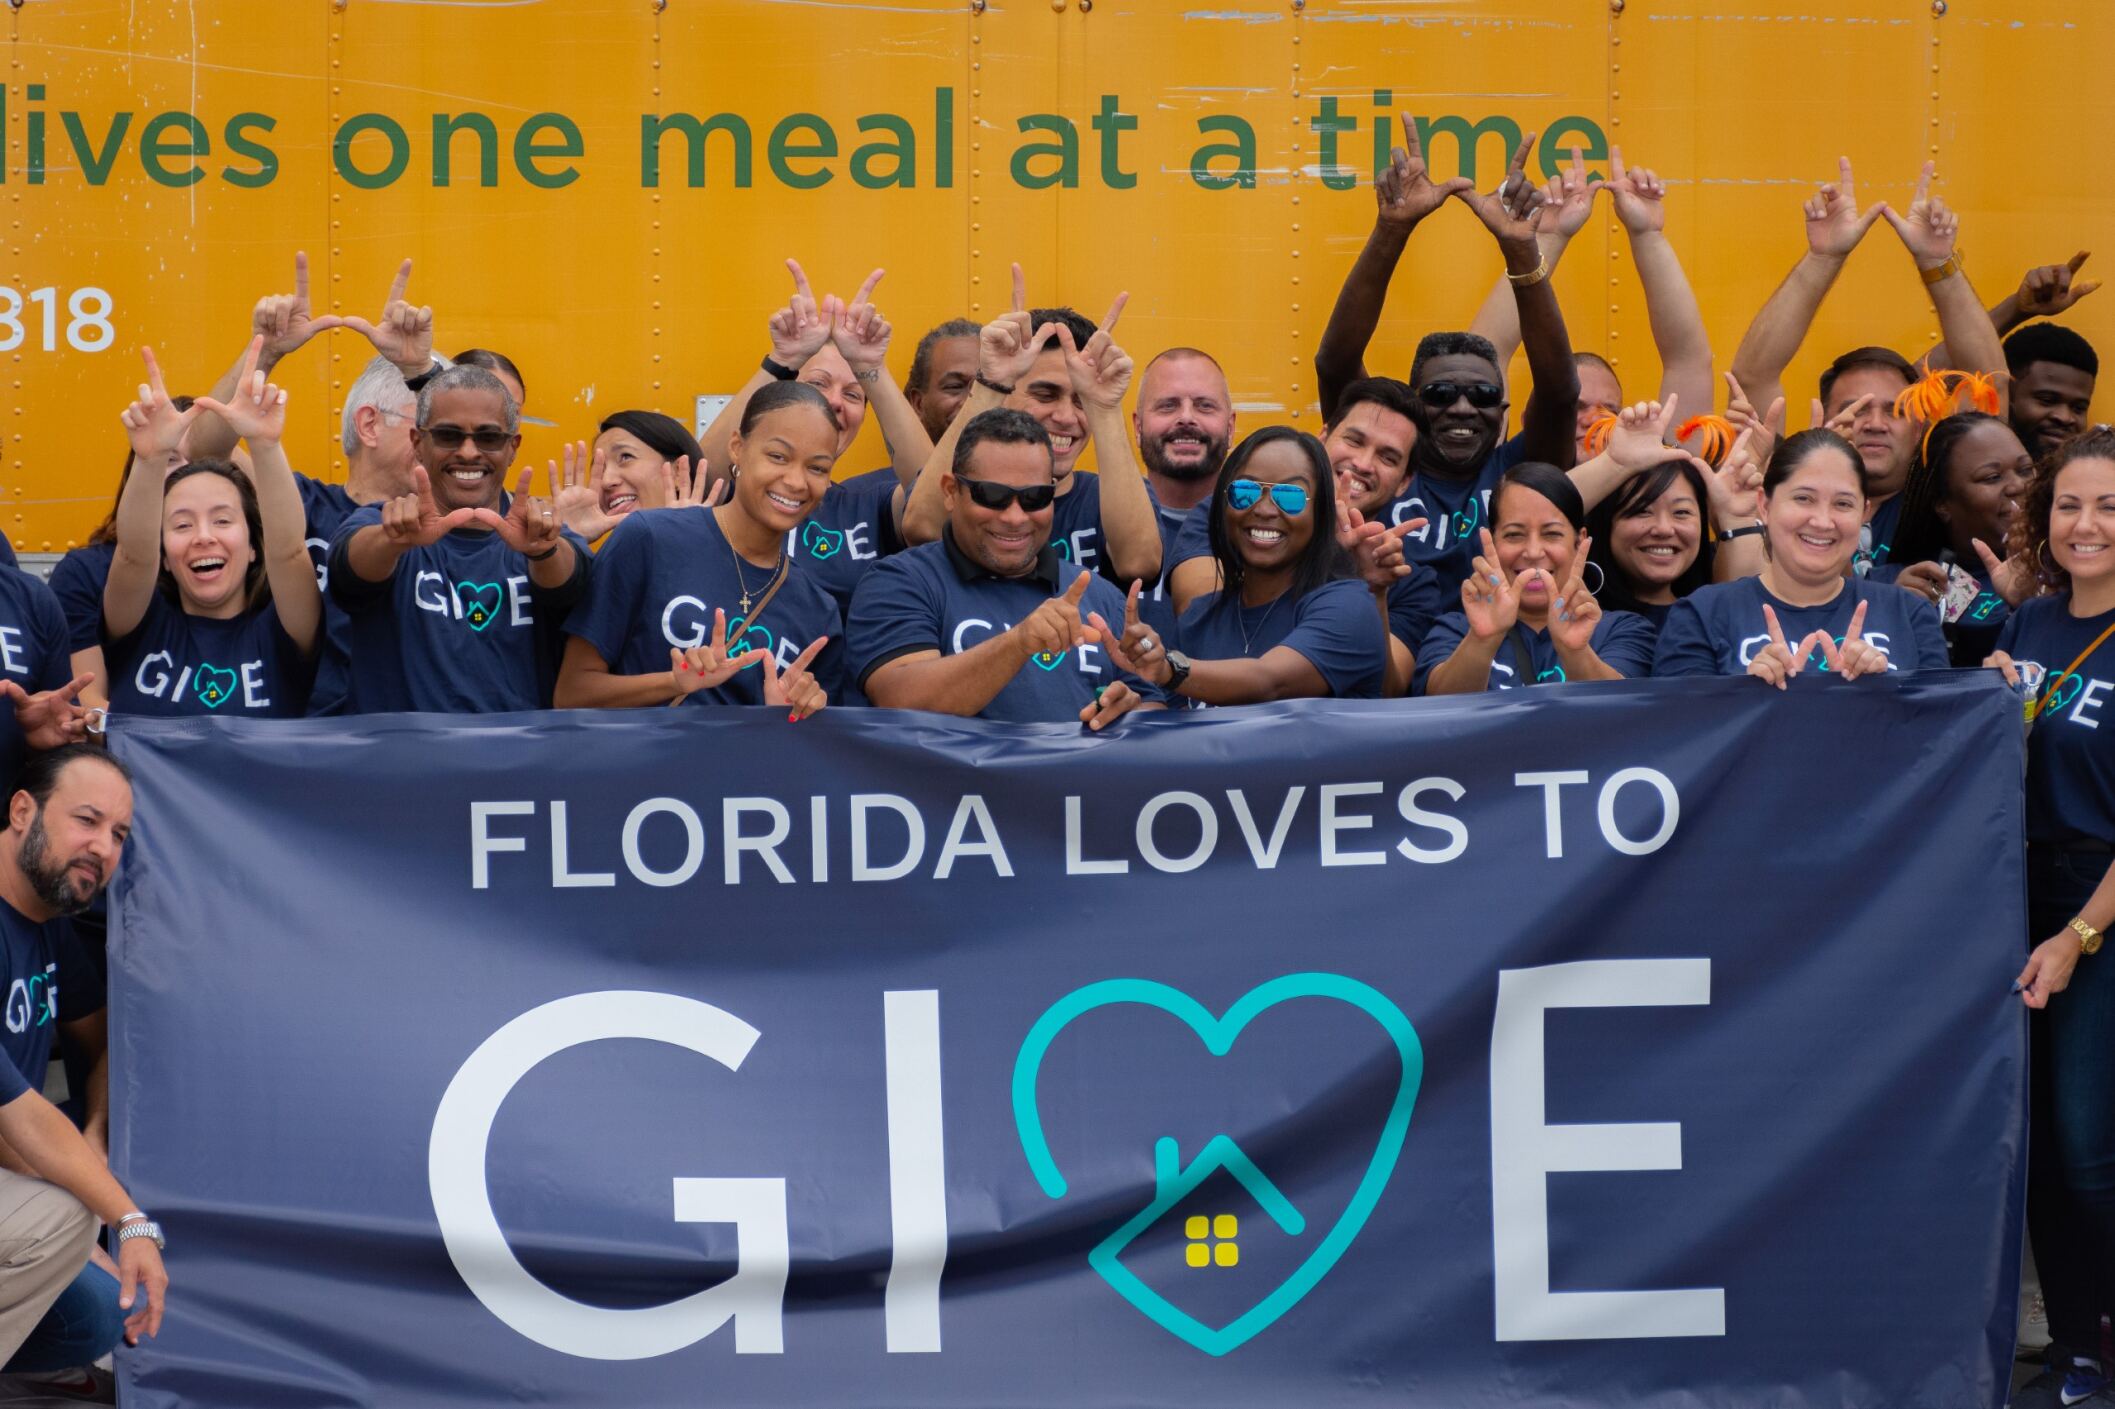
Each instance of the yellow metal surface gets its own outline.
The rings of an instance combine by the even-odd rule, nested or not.
[[[690,421],[696,396],[733,390],[767,349],[763,322],[788,291],[785,257],[846,296],[877,265],[900,377],[919,331],[943,318],[1002,309],[1018,259],[1035,302],[1066,301],[1098,319],[1120,289],[1133,295],[1118,338],[1140,361],[1171,344],[1205,346],[1228,367],[1244,425],[1317,422],[1309,358],[1337,287],[1370,223],[1375,124],[1407,111],[1427,128],[1436,169],[1496,181],[1508,131],[1539,129],[1538,178],[1577,140],[1599,174],[1611,143],[1669,179],[1670,224],[1725,366],[1744,324],[1802,249],[1798,202],[1849,153],[1865,199],[1906,199],[1920,161],[1935,159],[1980,293],[1993,302],[2028,268],[2090,247],[2115,268],[2115,190],[2084,165],[2115,123],[2115,91],[2097,79],[2115,45],[2115,7],[2069,0],[1816,0],[1796,7],[1647,0],[874,0],[33,0],[5,7],[5,181],[0,183],[0,300],[0,400],[0,525],[24,551],[62,550],[105,513],[124,451],[116,416],[138,380],[137,346],[156,346],[175,389],[201,391],[236,357],[256,298],[290,288],[294,251],[309,252],[319,306],[374,317],[398,260],[414,257],[413,296],[435,306],[440,350],[492,346],[518,360],[529,382],[527,457],[541,462],[612,409],[649,405]],[[1419,332],[1466,325],[1499,268],[1487,235],[1459,206],[1436,215],[1413,241],[1368,363],[1400,374]],[[1788,382],[1799,396],[1834,350],[1874,340],[1917,354],[1935,337],[1929,303],[1884,225],[1852,261]],[[1657,369],[1625,244],[1603,209],[1569,251],[1557,281],[1577,345],[1610,354],[1633,393],[1650,391]],[[365,343],[341,330],[286,363],[297,467],[339,477],[336,398],[366,360]],[[2066,321],[2115,351],[2115,291],[2085,301]],[[842,470],[880,462],[871,429]]]

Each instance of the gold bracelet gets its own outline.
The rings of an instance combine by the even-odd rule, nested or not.
[[[1549,277],[1550,269],[1547,254],[1541,251],[1538,244],[1538,265],[1534,270],[1526,274],[1517,274],[1507,271],[1506,278],[1516,287],[1529,287],[1544,281]]]
[[[2103,937],[2101,931],[2093,927],[2081,917],[2074,917],[2069,923],[2069,927],[2078,934],[2080,941],[2080,951],[2082,955],[2092,955],[2101,948]]]
[[[1964,267],[1964,258],[1962,250],[1956,248],[1944,263],[1929,270],[1920,270],[1920,276],[1925,286],[1934,286],[1962,272]]]

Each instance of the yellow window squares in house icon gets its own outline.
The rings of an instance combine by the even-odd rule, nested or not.
[[[1237,1266],[1239,1261],[1238,1237],[1239,1221],[1234,1214],[1220,1214],[1209,1219],[1203,1215],[1190,1216],[1185,1222],[1185,1233],[1189,1241],[1186,1251],[1186,1264],[1193,1268],[1203,1268],[1214,1264],[1224,1268]]]

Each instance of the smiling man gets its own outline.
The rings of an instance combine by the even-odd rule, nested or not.
[[[1061,556],[1050,539],[1056,484],[1050,438],[1035,416],[1001,408],[976,415],[962,427],[938,486],[948,517],[939,539],[885,560],[864,578],[854,597],[848,626],[851,675],[874,705],[1018,722],[1082,721],[1095,730],[1141,705],[1159,707],[1160,693],[1122,676],[1085,620],[1090,611],[1121,621],[1125,596],[1096,574]]]
[[[564,617],[585,589],[589,555],[580,540],[562,530],[551,501],[529,494],[530,472],[521,474],[510,506],[504,480],[520,443],[518,409],[502,381],[482,368],[458,365],[437,374],[420,389],[413,439],[418,459],[413,492],[362,508],[347,520],[332,543],[328,573],[329,593],[348,613],[352,711],[494,712],[548,707],[555,678]]]
[[[2054,323],[2041,321],[2019,329],[2004,342],[2004,356],[2013,379],[2009,405],[2011,424],[2030,453],[2039,460],[2087,427],[2097,377],[2098,356],[2091,344],[2073,329]]]

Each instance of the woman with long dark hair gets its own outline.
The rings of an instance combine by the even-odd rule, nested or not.
[[[1136,620],[1137,586],[1121,640],[1099,616],[1090,619],[1119,667],[1196,705],[1239,705],[1308,697],[1379,698],[1387,660],[1385,620],[1367,586],[1355,576],[1336,535],[1334,476],[1327,451],[1314,435],[1277,425],[1246,437],[1224,461],[1209,505],[1209,532],[1222,588],[1195,601],[1177,622],[1177,649],[1169,649]]]
[[[1907,485],[1889,563],[1874,567],[1873,577],[1915,591],[1937,605],[1955,666],[1978,666],[1994,648],[2015,602],[2036,590],[2021,573],[2008,570],[2001,560],[2022,499],[2034,475],[2034,460],[2005,419],[1976,409],[1949,415],[1931,425]]]
[[[1586,529],[1591,545],[1588,561],[1599,573],[1588,573],[1595,596],[1605,610],[1629,612],[1646,619],[1657,632],[1676,602],[1713,580],[1716,545],[1710,530],[1711,486],[1705,473],[1690,461],[1671,461],[1628,477],[1590,513]]]

